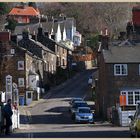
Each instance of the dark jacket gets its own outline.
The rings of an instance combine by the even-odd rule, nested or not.
[[[11,105],[10,104],[6,104],[3,109],[3,113],[7,123],[7,125],[10,125],[8,126],[12,125],[12,121],[11,118],[13,114],[13,112],[11,108]]]

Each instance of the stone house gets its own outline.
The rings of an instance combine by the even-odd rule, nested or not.
[[[32,80],[34,79],[30,77],[34,74],[36,79],[35,78],[36,84],[39,80],[39,76],[37,73],[33,73],[34,67],[40,67],[39,64],[42,63],[42,59],[37,56],[29,51],[27,49],[23,48],[15,43],[15,38],[12,38],[10,32],[0,32],[0,38],[1,44],[0,42],[1,47],[0,48],[1,60],[0,69],[1,73],[0,86],[0,90],[6,92],[6,101],[8,98],[12,98],[14,103],[14,101],[15,101],[21,105],[28,104],[30,104],[33,99],[33,91],[38,89],[34,89],[31,82],[31,78]],[[36,97],[38,96],[37,94]]]
[[[43,28],[41,27],[38,28],[37,40],[52,51],[55,52],[57,58],[56,59],[56,65],[57,67],[61,67],[65,69],[67,66],[67,52],[68,48],[66,48],[66,46],[60,43],[55,42],[55,35],[51,35],[51,40],[49,37],[49,33],[47,32],[43,32]]]
[[[40,66],[36,67],[35,72],[37,72],[40,76],[41,83],[41,87],[45,87],[43,86],[46,85],[49,81],[49,74],[55,74],[56,72],[56,54],[48,48],[39,42],[37,41],[37,37],[36,35],[32,35],[32,38],[30,38],[28,30],[27,32],[23,32],[23,37],[18,43],[21,47],[25,48],[37,56],[42,59],[42,64],[41,62]]]

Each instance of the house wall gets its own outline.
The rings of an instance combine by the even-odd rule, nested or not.
[[[131,64],[130,63],[127,65],[128,69],[128,75],[126,76],[114,76],[114,64],[109,64],[105,63],[103,58],[102,53],[100,57],[99,70],[99,74],[98,89],[99,89],[97,93],[97,107],[98,113],[102,115],[106,118],[107,116],[107,108],[109,108],[117,105],[118,103],[119,105],[119,97],[121,89],[128,88],[140,88],[140,84],[139,86],[140,81],[139,68],[139,64],[135,63]]]
[[[19,91],[19,95],[24,95],[25,91],[25,86],[22,87],[19,87],[18,82],[18,78],[24,78],[25,80],[25,70],[18,70],[18,61],[24,61],[25,63],[25,56],[23,52],[9,44],[8,42],[7,44],[5,44],[6,49],[5,52],[2,57],[3,57],[1,68],[1,88],[0,90],[4,91],[6,90],[6,86],[5,79],[7,75],[11,75],[12,77],[12,82],[16,83],[18,87]],[[10,54],[11,47],[13,49],[15,49],[15,54],[11,55]],[[25,83],[23,84],[25,85]]]
[[[100,55],[99,70],[99,75],[98,84],[98,88],[97,88],[98,90],[96,95],[97,97],[96,103],[97,113],[98,114],[101,116],[104,116],[102,117],[106,118],[107,109],[106,105],[107,107],[108,98],[107,100],[108,96],[107,98],[108,88],[108,80],[107,82],[108,78],[107,79],[108,69],[107,71],[106,66],[104,62],[104,59],[101,53]]]

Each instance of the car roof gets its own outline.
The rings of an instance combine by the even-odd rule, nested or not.
[[[83,100],[84,99],[79,97],[76,97],[72,98],[72,100],[76,100],[81,99]]]
[[[76,101],[73,103],[86,103],[86,101]]]

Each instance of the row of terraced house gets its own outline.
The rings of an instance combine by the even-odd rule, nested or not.
[[[13,8],[8,15],[8,18],[14,17],[18,24],[15,29],[12,33],[6,30],[0,32],[0,72],[1,70],[0,77],[0,85],[1,97],[3,101],[9,99],[7,98],[12,98],[13,102],[17,102],[20,106],[25,104],[28,105],[34,100],[38,100],[46,91],[49,87],[50,82],[56,83],[55,75],[58,69],[68,70],[71,66],[72,60],[72,53],[74,49],[74,46],[79,46],[81,42],[81,34],[76,31],[76,26],[74,18],[68,18],[63,15],[55,19],[49,21],[41,22],[41,18],[39,10],[32,7],[27,6],[23,8],[23,7],[18,6]]]

